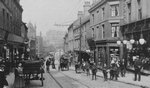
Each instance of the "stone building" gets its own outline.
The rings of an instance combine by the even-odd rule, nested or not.
[[[0,23],[0,57],[7,58],[10,60],[8,61],[14,62],[14,60],[18,60],[21,56],[22,52],[21,52],[23,48],[21,45],[21,44],[25,42],[24,41],[23,37],[21,35],[22,18],[22,14],[23,10],[20,4],[20,0],[0,0],[0,20],[1,18]]]
[[[28,34],[29,42],[29,46],[30,52],[29,50],[30,55],[29,53],[30,59],[35,59],[36,57],[36,25],[33,25],[30,21],[27,25],[28,29]]]
[[[86,1],[83,7],[84,9],[84,11],[78,11],[77,18],[78,19],[74,21],[68,28],[68,44],[67,42],[68,49],[67,49],[68,51],[65,51],[67,52],[69,51],[70,52],[74,52],[74,51],[78,53],[78,55],[80,55],[81,56],[79,52],[83,52],[82,53],[86,52],[86,50],[89,50],[89,46],[87,42],[87,38],[88,39],[90,35],[89,31],[90,23],[90,18],[88,10],[89,10],[91,6],[90,2]],[[81,62],[81,58],[79,58],[80,60]]]
[[[90,27],[92,35],[92,38],[96,45],[96,49],[93,51],[96,53],[95,56],[96,57],[95,60],[100,68],[105,62],[109,67],[110,63],[110,62],[113,56],[115,56],[119,58],[122,58],[123,53],[122,50],[122,46],[118,46],[116,42],[117,42],[118,39],[122,37],[121,34],[121,32],[119,30],[120,25],[123,23],[123,1],[125,0],[98,0],[97,2],[93,4],[91,8],[89,9],[90,17]]]
[[[64,42],[63,46],[64,44],[63,48],[64,52],[68,52],[69,51],[68,48],[69,50],[68,43],[68,34],[67,32],[64,38]]]
[[[121,41],[127,41],[123,43],[124,47],[124,57],[127,62],[127,66],[130,67],[134,66],[133,65],[133,59],[131,59],[135,56],[139,56],[140,58],[144,56],[145,59],[148,58],[146,59],[150,58],[150,41],[150,34],[149,36],[150,30],[149,31],[150,25],[150,9],[149,11],[150,5],[150,0],[125,0],[123,5],[124,7],[123,11],[124,23],[125,24],[121,25],[121,29],[120,29],[123,36],[123,40]],[[145,69],[150,70],[150,68],[148,64],[145,64],[144,70]]]
[[[43,48],[44,50],[43,45],[43,40],[42,33],[40,31],[40,36],[36,36],[36,55],[40,58],[44,57],[43,56]]]

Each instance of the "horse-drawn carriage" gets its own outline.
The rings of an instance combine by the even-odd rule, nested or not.
[[[33,60],[26,60],[28,61],[23,61],[22,64],[22,72],[18,72],[18,70],[16,71],[18,75],[16,76],[20,76],[21,75],[23,80],[25,81],[25,85],[31,82],[29,81],[31,80],[40,80],[43,87],[44,81],[43,83],[44,80],[43,75],[44,71],[43,66],[44,65],[43,61],[39,60],[31,61]]]
[[[68,60],[67,56],[61,56],[60,60],[60,64],[59,69],[63,70],[61,71],[65,70],[69,70],[69,58]]]
[[[38,60],[36,61],[25,61],[23,64],[23,73],[25,77],[25,79],[28,83],[30,80],[41,80],[42,85],[42,87],[44,82],[42,81],[44,80],[43,75],[44,71],[43,66],[43,61]],[[41,74],[41,77],[38,77],[38,74]]]

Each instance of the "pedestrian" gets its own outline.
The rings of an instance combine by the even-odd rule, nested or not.
[[[49,68],[51,63],[51,59],[49,59],[51,58],[47,59],[46,64],[46,69],[48,73],[50,69],[51,68]]]
[[[56,69],[55,64],[55,59],[53,55],[52,60],[52,68],[55,69]]]
[[[6,88],[8,85],[8,83],[6,79],[5,70],[4,72],[5,68],[4,70],[5,66],[6,65],[2,64],[0,66],[0,88]]]
[[[102,70],[103,71],[104,81],[107,81],[108,77],[108,75],[107,75],[109,70],[108,69],[106,64],[105,62]]]
[[[110,78],[112,81],[115,77],[115,80],[118,80],[118,63],[116,59],[114,59],[111,63],[111,69],[110,74]]]
[[[137,81],[137,74],[138,76],[138,81],[142,80],[141,79],[141,69],[143,68],[141,58],[140,60],[139,56],[136,56],[136,58],[134,62],[135,75],[134,81]]]
[[[91,67],[92,73],[92,80],[95,79],[96,81],[96,77],[97,69],[96,63],[93,63]]]
[[[90,70],[89,72],[90,68],[90,65],[88,61],[86,61],[85,66],[86,72],[88,77],[90,74]]]
[[[125,64],[125,60],[123,58],[120,62],[120,66],[121,76],[124,77],[125,77],[126,69]]]

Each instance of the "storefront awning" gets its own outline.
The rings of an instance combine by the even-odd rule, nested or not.
[[[24,41],[25,40],[21,37],[14,34],[9,34],[7,40],[7,41],[12,42],[23,43]]]
[[[96,46],[95,41],[91,38],[92,39],[87,39],[88,44],[91,51],[92,50],[96,48]]]

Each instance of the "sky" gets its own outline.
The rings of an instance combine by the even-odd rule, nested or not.
[[[57,26],[54,25],[57,24],[62,24],[67,25],[65,24],[70,24],[77,19],[77,15],[78,11],[83,11],[83,5],[85,1],[90,1],[91,3],[91,0],[20,0],[20,4],[22,5],[23,11],[22,18],[23,22],[27,23],[32,22],[30,23],[36,24],[37,28],[37,34],[38,36],[41,31],[44,36],[48,30],[58,30],[67,31],[67,26],[63,27]]]

